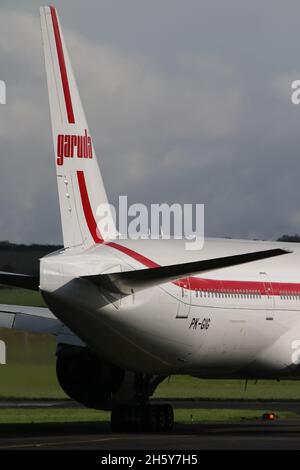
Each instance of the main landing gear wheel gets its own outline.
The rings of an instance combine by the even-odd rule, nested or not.
[[[125,432],[169,432],[172,430],[174,423],[174,417],[173,408],[169,405],[152,405],[130,406],[119,406],[113,409],[111,415],[111,425],[112,431],[116,433]]]

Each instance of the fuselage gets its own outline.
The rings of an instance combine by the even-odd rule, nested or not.
[[[72,248],[49,255],[41,260],[41,291],[50,309],[59,318],[90,347],[105,357],[128,370],[167,375],[175,373],[190,374],[203,377],[282,377],[298,375],[297,354],[300,342],[300,250],[296,244],[218,239],[207,239],[201,251],[187,251],[183,240],[123,240],[95,245],[89,248]],[[80,277],[88,275],[142,269],[221,257],[267,249],[276,247],[288,248],[292,252],[282,256],[217,270],[150,288],[124,296],[110,293]]]
[[[300,277],[299,270],[300,252],[296,245],[288,246],[293,252],[264,260],[208,272],[182,279],[171,277],[174,281],[138,290],[127,291],[126,295],[114,294],[83,276],[159,267],[261,251],[276,247],[281,244],[232,240],[206,240],[203,249],[199,251],[186,250],[185,240],[119,240],[104,242],[113,236],[102,233],[97,217],[99,208],[108,207],[108,201],[93,143],[55,8],[51,6],[41,8],[41,20],[51,119],[64,250],[41,259],[40,276],[40,289],[51,311],[91,349],[122,368],[143,373],[168,375],[176,373],[215,377],[278,377],[298,374],[298,346],[300,334]]]

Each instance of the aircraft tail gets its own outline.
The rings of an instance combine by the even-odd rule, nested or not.
[[[103,242],[103,238],[98,229],[95,217],[96,211],[100,204],[107,204],[107,198],[89,130],[63,36],[58,16],[54,6],[40,7],[41,23],[50,108],[54,146],[57,179],[64,246],[69,247],[77,245],[90,245]]]

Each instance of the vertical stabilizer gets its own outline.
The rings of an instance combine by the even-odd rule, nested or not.
[[[82,244],[86,246],[104,241],[98,230],[95,217],[96,211],[100,204],[107,204],[107,198],[91,137],[82,105],[56,10],[53,6],[40,8],[42,32],[50,108],[54,146],[56,170],[64,246],[68,247]]]

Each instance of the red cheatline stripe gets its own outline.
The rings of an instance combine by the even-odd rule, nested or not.
[[[300,283],[289,283],[271,282],[271,292],[266,292],[267,285],[265,283],[258,281],[248,281],[226,280],[207,279],[194,277],[190,277],[187,279],[181,279],[180,281],[176,281],[176,284],[182,287],[186,287],[191,290],[198,290],[216,293],[225,293],[251,295],[259,294],[262,295],[273,295],[277,296],[286,295],[300,295]]]
[[[140,254],[128,248],[118,244],[114,242],[110,242],[106,245],[118,250],[136,260],[145,266],[149,268],[155,268],[160,267],[160,265],[147,258]]]
[[[78,182],[81,198],[83,209],[86,221],[90,232],[93,238],[94,242],[98,244],[104,241],[102,238],[97,226],[91,207],[86,185],[84,171],[77,171],[77,176]]]
[[[55,39],[58,59],[64,95],[67,113],[69,123],[74,124],[75,120],[73,110],[72,102],[69,85],[67,73],[64,56],[59,26],[57,16],[56,10],[54,6],[50,6],[50,10],[52,19],[53,28]]]
[[[183,278],[172,283],[179,287],[183,287],[189,290],[200,290],[210,292],[238,294],[255,294],[266,295],[266,285],[264,282],[254,281],[220,280],[200,278],[192,276],[188,278]],[[104,242],[97,228],[97,226],[90,203],[84,173],[83,171],[77,171],[77,175],[84,215],[90,232],[95,243],[99,244]],[[160,265],[137,252],[120,244],[113,242],[108,242],[106,245],[123,253],[134,259],[143,265],[149,268],[153,268],[160,267]],[[300,295],[300,283],[286,283],[272,282],[272,291],[268,294],[277,296],[284,295]]]

